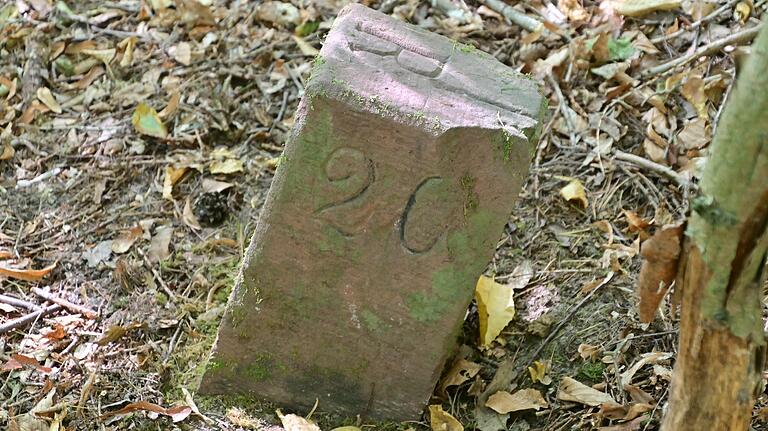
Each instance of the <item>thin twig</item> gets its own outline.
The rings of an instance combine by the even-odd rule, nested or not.
[[[81,314],[90,319],[95,319],[98,317],[98,313],[86,307],[75,304],[62,298],[56,296],[37,287],[32,287],[32,292],[46,300],[62,306],[75,313]]]
[[[615,158],[624,161],[629,162],[657,173],[666,176],[682,187],[690,187],[691,183],[685,178],[670,168],[659,164],[645,158],[632,154],[617,150],[615,153]]]
[[[662,64],[648,69],[642,72],[641,76],[646,77],[663,73],[690,62],[702,56],[710,55],[720,50],[729,45],[735,45],[749,42],[756,37],[763,24],[760,24],[741,31],[703,46],[699,48],[692,53],[684,55]]]
[[[481,0],[480,2],[496,12],[501,14],[511,22],[532,33],[535,32],[540,32],[542,36],[547,36],[554,34],[545,28],[542,22],[524,13],[519,11],[508,5],[501,0]],[[556,34],[557,36],[562,37],[562,35]]]
[[[652,44],[658,43],[673,39],[681,35],[698,28],[702,25],[716,18],[723,13],[731,9],[736,4],[738,0],[729,0],[728,2],[706,16],[688,26],[684,29],[680,29],[670,34],[651,39]]]
[[[9,321],[1,325],[0,326],[0,335],[8,332],[14,329],[20,328],[35,321],[40,317],[50,314],[62,308],[62,305],[55,304],[15,319]]]
[[[174,293],[169,289],[165,282],[160,275],[153,266],[145,254],[141,250],[137,250],[143,259],[145,265],[152,273],[155,279],[164,291],[169,297],[172,302],[176,302],[176,297]]]
[[[10,296],[0,294],[0,302],[11,305],[24,308],[30,310],[36,311],[41,309],[41,307],[33,303],[26,301]]]
[[[52,177],[56,176],[63,170],[59,167],[58,167],[39,175],[33,179],[27,180],[18,180],[15,188],[18,189],[27,187],[46,180]]]

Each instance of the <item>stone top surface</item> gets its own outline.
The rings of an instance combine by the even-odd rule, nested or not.
[[[505,129],[508,133],[520,137],[531,138],[535,131],[544,101],[535,82],[501,63],[487,53],[417,27],[357,4],[351,4],[340,12],[316,62],[316,67],[308,89],[310,94],[320,94],[356,103],[361,108],[377,114],[390,116],[400,121],[421,126],[437,135],[453,127],[477,127],[491,129]]]

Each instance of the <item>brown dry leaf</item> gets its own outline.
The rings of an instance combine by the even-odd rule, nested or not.
[[[163,189],[162,194],[163,198],[169,200],[173,200],[172,194],[173,190],[173,186],[179,182],[184,175],[188,171],[188,167],[184,166],[177,168],[173,166],[167,166],[165,172]]]
[[[22,415],[16,417],[18,429],[21,431],[51,431],[51,426],[52,424],[45,420],[40,418],[36,413],[46,411],[53,406],[53,398],[57,392],[56,388],[53,388],[28,412]]]
[[[569,202],[574,202],[578,203],[581,207],[586,209],[589,204],[584,187],[581,181],[577,179],[572,179],[565,187],[561,188],[559,192],[562,197]]]
[[[499,391],[489,397],[485,405],[489,408],[501,414],[531,409],[536,410],[543,408],[547,408],[548,404],[539,391],[532,389],[524,389],[511,394],[505,391]]]
[[[687,122],[677,136],[677,142],[683,146],[687,150],[701,149],[707,146],[710,142],[711,136],[707,126],[707,122],[704,118],[698,117]]]
[[[253,429],[257,430],[262,428],[264,424],[261,420],[255,419],[251,417],[244,411],[236,407],[232,407],[227,410],[225,417],[233,424],[238,427],[246,429]]]
[[[74,84],[73,83],[73,87],[79,89],[83,90],[87,88],[99,77],[105,73],[105,69],[101,66],[97,66],[89,70],[89,72]]]
[[[624,390],[631,395],[630,396],[635,403],[646,404],[655,404],[655,399],[649,394],[637,386],[629,384],[626,385],[624,385]]]
[[[681,5],[683,0],[619,0],[611,2],[615,12],[621,15],[635,17],[643,16],[656,11],[678,9]]]
[[[708,99],[705,90],[705,83],[701,75],[695,74],[691,74],[682,86],[680,91],[683,96],[696,110],[699,118],[708,119],[707,105]]]
[[[140,226],[136,226],[128,230],[124,231],[116,238],[112,242],[111,247],[113,253],[120,254],[127,252],[136,241],[142,235],[143,231]]]
[[[622,210],[623,214],[627,220],[628,226],[628,231],[633,233],[636,232],[642,232],[653,223],[637,215],[637,213],[633,211],[629,210]]]
[[[152,237],[149,249],[147,253],[148,259],[152,262],[159,262],[167,259],[170,255],[169,247],[173,232],[173,227],[169,225],[158,227],[156,234]]]
[[[551,365],[549,360],[541,361],[536,360],[527,368],[533,383],[539,382],[545,385],[548,385],[552,383],[551,377],[547,375]]]
[[[12,354],[9,362],[4,365],[3,369],[5,370],[7,366],[13,366],[15,370],[15,365],[16,364],[23,367],[31,368],[35,370],[44,374],[48,374],[53,371],[51,368],[43,366],[35,359],[31,357],[19,354]],[[11,362],[16,363],[11,365]]]
[[[10,160],[15,155],[15,151],[12,146],[9,142],[5,142],[2,147],[2,151],[0,151],[0,161],[6,160]]]
[[[175,424],[185,419],[191,414],[192,410],[189,406],[176,406],[167,409],[155,404],[145,401],[138,401],[140,402],[131,403],[116,411],[106,413],[99,418],[103,420],[113,416],[129,414],[138,411],[145,411],[165,415],[170,417]]]
[[[644,259],[638,281],[638,294],[640,298],[639,309],[639,315],[641,322],[650,323],[654,318],[657,308],[668,291],[677,274],[678,261],[680,255],[682,238],[684,230],[684,223],[668,225],[663,227],[642,244],[640,254]]]
[[[450,370],[447,372],[439,386],[441,393],[445,394],[447,388],[453,386],[457,386],[462,384],[477,375],[482,368],[479,364],[460,358],[454,362]]]
[[[577,0],[558,0],[557,4],[557,8],[567,17],[569,21],[576,23],[588,21],[590,17],[590,15],[584,8],[581,3]]]
[[[129,67],[133,64],[134,52],[135,46],[138,39],[136,36],[130,36],[118,43],[118,48],[123,49],[123,54],[120,63],[120,67]]]
[[[557,398],[564,401],[571,401],[592,406],[599,406],[600,404],[607,403],[617,404],[610,395],[587,386],[570,377],[564,377],[561,381],[560,385],[558,389]]]
[[[514,297],[514,290],[509,286],[495,282],[494,279],[484,276],[480,276],[476,285],[475,294],[475,298],[477,302],[479,323],[480,339],[482,346],[489,346],[515,316]]]
[[[621,382],[622,387],[631,384],[631,381],[635,374],[644,366],[648,364],[656,364],[659,362],[667,360],[673,357],[672,353],[660,352],[650,352],[641,355],[641,359],[639,360],[631,367],[628,370],[621,374]]]
[[[19,269],[0,266],[0,276],[3,276],[28,281],[38,281],[51,272],[56,267],[56,261],[53,264],[40,270],[28,269]]]
[[[43,87],[39,87],[36,94],[38,99],[44,104],[48,109],[57,114],[62,114],[62,108],[56,100],[49,88]]]
[[[583,343],[578,346],[577,351],[582,359],[592,361],[597,360],[602,350],[601,347]]]
[[[631,403],[627,405],[609,404],[601,404],[599,414],[604,417],[611,420],[630,421],[649,411],[653,410],[653,406],[649,404],[639,403]]]
[[[159,117],[164,120],[171,118],[176,112],[178,108],[180,101],[180,92],[176,91],[172,93],[168,103],[158,114]]]
[[[294,414],[290,414],[284,415],[279,408],[276,412],[285,430],[286,431],[320,431],[319,426],[310,420]]]
[[[186,200],[182,215],[182,220],[186,225],[195,230],[201,230],[202,228],[197,217],[196,217],[192,208],[191,199],[188,197]]]
[[[463,425],[449,413],[444,411],[441,405],[429,405],[430,419],[430,426],[433,431],[463,431],[464,429]]]

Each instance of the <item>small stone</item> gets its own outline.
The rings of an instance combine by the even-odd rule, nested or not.
[[[226,219],[228,210],[226,195],[224,193],[212,192],[203,194],[195,200],[194,207],[194,212],[195,216],[202,225],[209,226],[214,226],[218,225]]]

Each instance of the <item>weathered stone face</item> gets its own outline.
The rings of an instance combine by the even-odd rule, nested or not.
[[[341,12],[321,52],[298,112],[295,129],[287,145],[234,290],[200,390],[205,393],[246,393],[287,406],[311,406],[318,397],[322,410],[382,419],[413,419],[422,410],[454,345],[477,279],[492,256],[528,168],[530,152],[538,133],[545,105],[536,85],[484,54],[358,5],[351,5]]]

